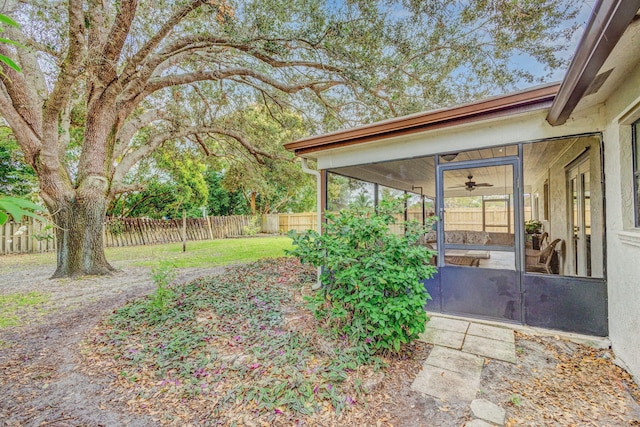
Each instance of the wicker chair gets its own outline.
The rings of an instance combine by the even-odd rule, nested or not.
[[[548,234],[547,232],[543,232],[540,236],[538,240],[539,250],[544,250],[546,246],[547,243],[548,245]]]
[[[560,239],[555,239],[542,250],[526,249],[525,255],[526,261],[525,263],[527,272],[536,272],[540,273],[553,274],[551,264],[556,245],[562,240]]]

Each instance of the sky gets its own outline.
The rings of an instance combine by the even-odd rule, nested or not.
[[[570,43],[564,53],[564,58],[571,59],[575,53],[579,42],[583,34],[592,12],[596,2],[596,0],[584,0],[579,13],[575,20],[580,26],[579,30],[574,35]],[[520,65],[523,65],[535,75],[544,75],[545,71],[542,65],[538,63],[531,58],[524,56],[514,58],[514,62],[516,62]],[[549,80],[549,82],[560,81],[563,79],[567,69],[559,69],[554,71],[553,75]]]

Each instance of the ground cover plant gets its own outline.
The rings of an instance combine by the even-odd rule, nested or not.
[[[403,233],[393,233],[393,226],[397,224],[396,215],[400,213],[405,200],[401,198],[396,200],[383,200],[375,210],[357,207],[342,210],[337,214],[328,213],[326,226],[322,236],[313,230],[301,235],[292,235],[295,247],[290,253],[304,262],[324,269],[321,276],[322,290],[313,297],[315,315],[329,324],[337,335],[345,335],[355,342],[365,346],[372,352],[399,351],[401,346],[415,340],[424,330],[427,319],[425,305],[430,297],[421,280],[431,278],[436,269],[429,261],[434,252],[418,244],[421,235],[425,234],[425,228],[416,222],[401,222]]]
[[[337,417],[357,403],[366,391],[363,383],[364,375],[380,362],[346,340],[332,340],[319,332],[311,314],[304,306],[302,285],[314,282],[316,270],[301,267],[297,260],[290,258],[264,260],[228,269],[224,274],[173,287],[163,295],[162,310],[158,309],[156,293],[136,300],[115,311],[98,329],[84,351],[90,365],[102,372],[106,369],[117,375],[119,384],[129,390],[131,409],[139,411],[147,411],[167,422],[189,419],[202,425],[239,425],[251,422],[290,425],[319,417]],[[364,370],[360,369],[364,363],[373,364]]]
[[[346,380],[331,382],[333,392],[344,393],[344,409],[339,412],[326,399],[319,412],[294,416],[292,409],[257,410],[257,402],[241,400],[224,403],[229,410],[226,416],[218,417],[221,408],[213,394],[184,394],[188,381],[176,377],[173,382],[151,381],[146,359],[135,352],[141,341],[132,341],[132,352],[127,351],[126,342],[102,344],[105,326],[95,326],[128,302],[152,301],[133,299],[155,293],[157,288],[146,267],[128,267],[137,260],[125,259],[117,265],[124,270],[112,276],[82,278],[77,281],[48,279],[52,270],[50,262],[25,261],[37,255],[0,257],[0,294],[37,292],[47,296],[48,300],[35,306],[42,315],[35,320],[0,329],[0,417],[8,425],[72,425],[76,426],[127,425],[149,426],[164,423],[173,425],[318,426],[462,426],[471,419],[468,402],[443,401],[411,390],[410,386],[429,355],[431,345],[416,341],[404,347],[402,353],[380,356],[386,366],[376,371],[372,364],[338,370],[346,375]],[[559,337],[538,337],[516,333],[517,364],[486,359],[478,395],[506,408],[508,426],[640,425],[640,392],[629,375],[613,363],[615,356],[611,349],[596,350],[568,342]],[[311,342],[308,363],[313,366],[324,366],[335,350],[344,348],[344,339],[333,340],[316,333],[318,322],[309,311],[304,311],[302,296],[311,293],[293,278],[308,280],[312,273],[293,258],[260,264],[266,272],[252,276],[258,281],[252,286],[259,290],[264,282],[292,293],[292,297],[280,306],[284,331],[298,331]],[[233,340],[208,342],[226,361],[229,375],[221,380],[227,390],[244,390],[248,381],[267,388],[267,378],[281,378],[271,373],[256,378],[235,373],[242,364],[253,364],[240,356],[249,353],[246,344]],[[188,283],[200,277],[221,274],[223,268],[179,268],[175,283]],[[202,351],[197,345],[193,352],[172,362],[186,365]],[[292,364],[280,370],[291,378],[301,369]],[[33,306],[22,306],[18,316],[32,318]],[[198,326],[208,319],[215,326],[218,321],[199,314]],[[153,322],[147,335],[152,336],[159,326]],[[267,271],[280,268],[280,280]],[[139,374],[133,367],[132,357],[138,357]],[[144,394],[155,387],[156,392],[149,398]],[[170,290],[182,290],[181,286],[171,285]],[[243,323],[244,317],[236,316],[236,323]],[[346,354],[341,358],[346,361],[354,356]],[[234,275],[241,275],[247,270],[238,270]],[[108,353],[110,347],[121,352]],[[140,324],[137,334],[146,328]]]

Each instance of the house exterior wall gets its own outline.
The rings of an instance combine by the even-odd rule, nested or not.
[[[634,227],[633,209],[631,125],[634,121],[640,119],[640,69],[636,66],[634,71],[606,102],[605,117],[607,123],[603,134],[606,184],[607,264],[609,316],[609,330],[613,348],[617,357],[623,361],[638,383],[640,383],[640,312],[640,259],[640,229]]]
[[[318,169],[327,169],[424,156],[447,152],[453,152],[539,140],[556,137],[602,131],[603,127],[599,125],[600,120],[594,120],[594,116],[600,118],[600,108],[593,108],[568,121],[564,126],[552,127],[545,120],[547,110],[542,110],[468,124],[400,137],[384,139],[363,144],[322,151],[314,154],[318,162]]]

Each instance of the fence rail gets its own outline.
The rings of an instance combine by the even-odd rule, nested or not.
[[[285,233],[292,230],[299,232],[317,228],[317,213],[298,213],[296,214],[270,214],[259,217],[249,216],[213,216],[206,218],[188,218],[186,226],[187,241],[229,238],[259,233]],[[107,218],[104,223],[103,234],[105,247],[118,247],[182,242],[182,219],[162,220],[139,218]],[[54,251],[56,246],[54,229],[30,218],[22,223],[6,222],[0,229],[0,255]],[[446,214],[447,224],[452,229],[482,230],[482,210],[477,208],[448,208]],[[485,220],[487,224],[506,223],[506,212],[500,212],[487,210]],[[419,220],[421,211],[408,211],[408,218]],[[402,232],[402,227],[398,226],[395,232]],[[403,220],[401,214],[397,220]]]
[[[103,232],[105,247],[113,247],[130,246],[182,242],[183,224],[182,219],[163,220],[139,218],[110,218],[105,221]],[[250,216],[229,216],[227,217],[186,218],[186,239],[190,241],[217,239],[246,235],[261,231],[258,218]]]

